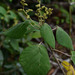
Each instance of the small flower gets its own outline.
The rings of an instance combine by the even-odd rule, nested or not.
[[[27,13],[34,10],[30,9],[29,9],[25,11],[27,12]]]
[[[48,9],[49,8],[45,7],[45,11],[48,11]]]
[[[29,15],[26,16],[28,20],[30,17]]]
[[[18,11],[23,11],[23,9],[18,9]]]
[[[28,6],[28,4],[26,3],[22,4],[25,6]]]
[[[46,12],[47,16],[49,13],[47,10]]]
[[[37,4],[36,7],[40,7],[40,4]]]
[[[47,19],[47,14],[45,12],[43,15],[44,20],[45,19]]]
[[[44,6],[40,7],[43,9],[46,7]]]

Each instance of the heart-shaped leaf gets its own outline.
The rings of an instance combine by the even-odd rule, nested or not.
[[[20,56],[20,62],[24,70],[27,74],[28,75],[47,75],[48,71],[49,71],[51,66],[49,62],[49,59],[47,51],[44,46],[40,45],[33,45],[29,47],[28,47],[25,49],[23,51]]]
[[[73,50],[73,47],[71,39],[69,36],[62,28],[58,27],[57,26],[56,36],[57,42],[61,45],[70,49]]]
[[[45,23],[41,28],[40,30],[41,34],[42,38],[43,36],[44,41],[48,43],[52,48],[55,48],[55,40],[51,27],[47,24]]]
[[[10,28],[2,34],[6,35],[8,37],[18,39],[18,38],[22,38],[27,29],[27,26],[30,25],[29,20],[26,20],[26,21],[16,25]]]

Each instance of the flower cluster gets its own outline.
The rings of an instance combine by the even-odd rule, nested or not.
[[[36,0],[40,3],[35,6],[39,9],[37,9],[35,14],[39,19],[43,21],[49,17],[47,16],[52,14],[52,12],[53,9],[52,8],[48,8],[45,6],[41,6],[41,1],[40,0]],[[43,14],[42,11],[42,10],[44,10]],[[42,14],[41,15],[41,13],[42,13]]]
[[[23,6],[28,6],[28,5],[25,0],[21,0],[20,2],[22,5]]]
[[[41,6],[41,0],[37,0],[38,2],[37,6],[36,4],[37,9],[35,14],[38,18],[40,23],[44,22],[46,18],[47,20],[47,18],[49,17],[47,16],[52,14],[52,10],[54,10],[52,8],[48,8],[45,6]],[[21,0],[20,3],[22,4],[23,8],[18,10],[20,11],[24,11],[25,14],[27,19],[30,19],[30,15],[28,15],[28,12],[33,11],[32,9],[24,10],[24,7],[27,6],[28,6],[28,5],[25,0]],[[43,11],[44,11],[44,12],[43,13]]]
[[[28,15],[28,12],[33,11],[32,9],[24,10],[24,7],[27,6],[28,6],[28,5],[25,0],[21,0],[20,2],[23,7],[22,9],[18,9],[18,11],[24,11],[25,14],[27,19],[30,19],[30,15]]]

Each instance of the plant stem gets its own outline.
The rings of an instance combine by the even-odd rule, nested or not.
[[[64,75],[66,75],[62,67],[61,66],[59,61],[56,57],[53,51],[52,50],[53,55],[57,62],[62,71]]]
[[[60,53],[65,55],[69,57],[71,57],[71,55],[67,55],[69,54],[63,52],[56,49],[52,49],[52,50]]]
[[[70,21],[69,30],[69,34],[71,37],[72,29],[72,12],[70,2],[70,0],[68,0],[69,6],[69,15]]]
[[[29,18],[36,26],[40,28],[37,24],[35,24],[33,20],[30,18]],[[35,26],[30,23],[31,26],[35,28],[36,29],[38,28],[34,27]],[[27,14],[23,8],[23,12],[25,13],[26,16]]]
[[[53,31],[57,29],[57,27],[56,27],[52,29]]]

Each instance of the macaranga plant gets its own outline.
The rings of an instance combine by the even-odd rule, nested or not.
[[[10,28],[4,32],[0,33],[10,38],[17,39],[21,38],[28,34],[32,32],[36,32],[39,31],[40,33],[41,38],[43,39],[40,43],[35,45],[36,44],[27,47],[27,48],[24,49],[20,55],[19,61],[22,66],[24,70],[27,75],[47,75],[49,71],[51,68],[50,59],[48,53],[48,51],[50,51],[56,60],[59,65],[61,64],[59,64],[59,60],[55,57],[55,52],[53,51],[57,50],[55,48],[55,37],[56,37],[56,40],[59,44],[69,49],[70,51],[71,49],[72,57],[71,56],[72,60],[74,63],[75,65],[75,51],[72,50],[74,50],[73,47],[71,39],[69,36],[61,27],[57,26],[53,29],[46,23],[45,24],[45,20],[49,17],[48,16],[52,14],[52,10],[54,9],[50,8],[45,7],[47,6],[42,6],[41,4],[41,0],[37,0],[38,4],[35,6],[37,9],[35,14],[38,19],[39,22],[37,22],[31,19],[30,15],[28,15],[28,12],[33,11],[32,9],[25,10],[25,8],[24,10],[25,6],[29,6],[28,5],[25,0],[21,0],[20,4],[21,3],[23,7],[24,8],[22,8],[17,11],[23,11],[25,13],[25,17],[27,18],[25,21]],[[53,31],[54,30],[56,30],[56,36],[55,36],[54,36]],[[62,69],[60,65],[61,71],[65,74]],[[42,10],[44,11],[42,14]]]

